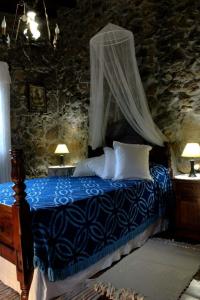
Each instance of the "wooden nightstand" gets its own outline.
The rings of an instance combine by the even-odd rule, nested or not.
[[[64,165],[62,166],[49,166],[48,169],[48,177],[51,176],[72,176],[75,168],[75,166],[71,165]]]
[[[183,237],[195,239],[200,241],[200,176],[192,178],[187,175],[178,175],[173,179],[173,183],[176,199],[175,223],[175,232],[178,236]]]

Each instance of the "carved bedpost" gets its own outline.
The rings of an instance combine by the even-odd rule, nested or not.
[[[28,296],[33,273],[33,249],[32,238],[31,221],[31,217],[30,208],[28,203],[25,198],[26,196],[25,188],[26,188],[24,181],[25,179],[24,162],[23,157],[23,151],[18,149],[19,150],[11,150],[11,164],[12,168],[11,175],[12,182],[14,183],[13,188],[15,201],[12,207],[13,221],[14,231],[14,244],[16,256],[16,263],[17,279],[20,283],[21,291],[21,300],[28,300]]]
[[[20,203],[26,202],[25,198],[26,196],[25,189],[26,187],[24,183],[25,177],[24,162],[23,155],[23,151],[20,149],[14,149],[16,150],[11,150],[11,176],[12,182],[14,182],[13,190],[15,191],[14,197],[15,199],[15,205],[20,205]]]

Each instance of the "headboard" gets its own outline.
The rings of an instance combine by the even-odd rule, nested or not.
[[[144,144],[151,145],[152,149],[150,153],[149,161],[152,162],[156,163],[161,164],[169,168],[171,176],[172,176],[172,165],[171,160],[170,145],[166,142],[163,147],[153,145],[142,138],[139,134],[135,132],[125,120],[119,122],[115,123],[114,123],[110,126],[108,126],[109,128],[106,135],[105,144],[107,146],[112,147],[113,143],[113,141],[118,141],[123,143],[136,144]],[[103,154],[103,147],[98,148],[94,150],[89,146],[88,149],[88,157],[92,157],[97,156]]]

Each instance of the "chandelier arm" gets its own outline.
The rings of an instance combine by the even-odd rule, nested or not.
[[[51,41],[51,34],[49,26],[48,14],[47,13],[45,1],[43,0],[44,11],[45,13],[46,22],[47,30],[49,41]]]
[[[17,41],[19,30],[20,25],[21,21],[21,16],[18,21],[18,24],[15,38],[15,43]]]
[[[12,39],[14,32],[16,21],[17,15],[19,4],[17,4],[16,8],[14,21],[12,29],[11,38]],[[16,40],[16,39],[15,38],[15,40]]]
[[[25,2],[23,1],[19,1],[19,2],[16,6],[15,16],[13,24],[11,36],[11,40],[12,40],[14,33],[16,21],[18,12],[19,6],[23,6],[23,11],[25,15]],[[19,25],[19,20],[18,22],[18,27]],[[15,40],[16,42],[16,37]],[[16,35],[18,35],[17,33]],[[19,31],[19,28],[18,29]]]

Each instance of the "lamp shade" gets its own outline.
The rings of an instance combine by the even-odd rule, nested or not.
[[[58,154],[62,154],[69,153],[69,151],[66,145],[67,144],[58,144],[54,153]]]
[[[187,143],[183,151],[181,156],[184,157],[189,157],[191,158],[200,157],[200,145],[197,143]]]

